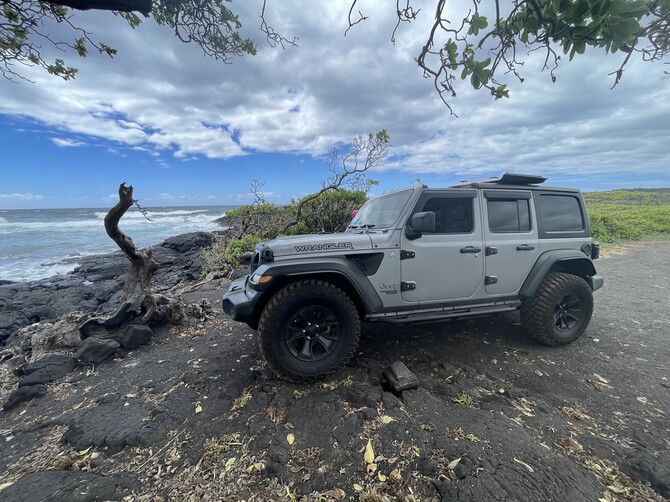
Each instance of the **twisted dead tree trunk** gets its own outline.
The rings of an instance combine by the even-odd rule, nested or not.
[[[107,234],[119,247],[132,263],[125,282],[121,303],[116,312],[106,319],[94,318],[84,323],[79,330],[84,339],[91,336],[104,337],[115,337],[115,334],[129,324],[157,324],[167,322],[182,324],[187,319],[183,304],[178,300],[174,300],[162,295],[155,295],[151,288],[151,278],[160,265],[155,259],[151,250],[143,251],[136,248],[131,238],[123,233],[119,227],[119,222],[129,208],[136,205],[145,216],[145,212],[133,197],[133,187],[122,183],[119,188],[119,201],[105,216],[104,223]]]

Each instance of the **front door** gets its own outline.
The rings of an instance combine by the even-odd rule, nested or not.
[[[404,232],[401,243],[401,255],[402,297],[404,301],[413,303],[436,302],[446,300],[467,299],[473,296],[483,281],[484,273],[484,263],[483,242],[479,204],[476,190],[450,190],[426,191],[419,200],[412,213],[431,211],[435,213],[436,228],[434,233],[425,233],[414,240]]]

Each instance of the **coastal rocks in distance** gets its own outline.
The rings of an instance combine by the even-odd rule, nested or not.
[[[98,363],[103,361],[114,354],[120,346],[120,345],[116,340],[102,339],[91,337],[83,341],[81,346],[77,351],[75,355],[79,361],[83,362]]]
[[[18,342],[18,330],[35,322],[53,322],[69,312],[83,311],[89,314],[103,315],[114,311],[118,306],[126,275],[130,268],[129,260],[120,251],[102,255],[78,257],[79,267],[69,274],[31,282],[14,282],[0,286],[0,345],[12,346]],[[152,248],[160,266],[152,279],[153,283],[169,288],[185,282],[198,280],[202,271],[200,252],[211,245],[214,233],[204,232],[194,232],[169,238],[159,245]]]

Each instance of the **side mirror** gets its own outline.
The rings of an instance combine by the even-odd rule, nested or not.
[[[420,237],[425,232],[431,233],[435,231],[435,213],[431,211],[426,212],[420,212],[413,215],[411,220],[410,227],[407,232],[407,237],[410,239],[415,239]]]

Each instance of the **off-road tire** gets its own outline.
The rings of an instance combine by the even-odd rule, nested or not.
[[[353,356],[358,345],[360,334],[360,321],[358,311],[349,296],[337,287],[324,281],[312,280],[303,280],[288,285],[280,290],[269,300],[260,317],[258,330],[260,350],[270,369],[278,376],[295,383],[303,383],[315,381],[331,375],[346,365]]]
[[[564,345],[573,341],[580,337],[588,326],[593,310],[593,302],[592,291],[584,279],[573,274],[553,272],[546,275],[533,296],[524,300],[520,310],[522,327],[533,338],[547,345],[554,346]]]

